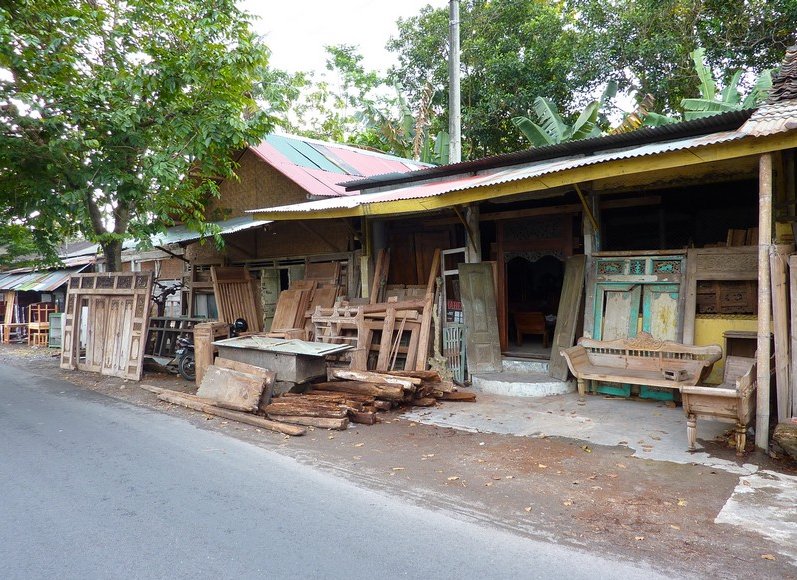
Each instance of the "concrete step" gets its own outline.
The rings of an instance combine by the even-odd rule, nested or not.
[[[472,375],[472,384],[474,389],[481,392],[510,396],[527,397],[541,397],[576,392],[576,386],[574,381],[559,381],[550,377],[547,373],[531,372],[518,373],[514,372],[504,372],[500,373],[484,373]]]
[[[547,374],[549,369],[549,360],[540,360],[511,357],[504,357],[502,360],[502,367],[504,372],[515,373],[532,373]]]

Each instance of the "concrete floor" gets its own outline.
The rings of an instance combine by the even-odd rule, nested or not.
[[[404,415],[408,418],[423,423],[472,431],[536,437],[551,436],[574,439],[598,445],[613,446],[621,445],[633,449],[635,457],[686,464],[698,464],[745,475],[756,472],[756,465],[740,464],[711,456],[702,449],[701,440],[713,440],[727,431],[730,425],[711,421],[698,421],[698,449],[692,453],[688,449],[686,435],[686,420],[682,408],[669,406],[665,403],[651,400],[627,399],[588,395],[584,404],[579,404],[577,394],[556,395],[538,398],[516,397],[479,393],[477,401],[467,405],[443,405],[431,408],[417,408]]]

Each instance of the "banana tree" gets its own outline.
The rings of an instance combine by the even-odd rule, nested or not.
[[[555,104],[545,97],[537,97],[534,102],[533,109],[540,122],[539,124],[524,116],[514,117],[511,121],[535,147],[560,143],[600,135],[600,130],[597,125],[600,105],[600,101],[594,101],[586,106],[572,125],[568,125],[562,118]]]
[[[736,71],[723,91],[717,92],[717,84],[709,68],[705,64],[704,59],[705,49],[699,48],[689,54],[695,64],[695,71],[700,81],[699,89],[701,97],[684,99],[681,104],[684,109],[684,120],[690,120],[709,116],[723,112],[752,108],[765,100],[772,85],[771,70],[764,70],[757,79],[751,91],[742,99],[740,85],[742,71]]]

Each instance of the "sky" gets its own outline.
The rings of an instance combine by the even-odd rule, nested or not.
[[[430,5],[436,8],[448,7],[448,0],[240,0],[239,7],[260,18],[254,22],[254,29],[265,38],[265,42],[272,51],[270,63],[273,67],[290,71],[324,71],[326,57],[323,46],[342,44],[359,45],[366,69],[384,72],[395,62],[395,58],[384,49],[388,39],[396,34],[396,19],[417,15],[423,6]]]

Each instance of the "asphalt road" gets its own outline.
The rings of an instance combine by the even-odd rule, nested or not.
[[[56,380],[33,376],[20,369],[1,367],[0,372],[0,578],[380,578],[590,578],[654,578],[659,576],[644,564],[613,561],[601,555],[513,535],[491,527],[460,521],[443,512],[428,510],[345,481],[270,451],[167,415],[139,408]]]

